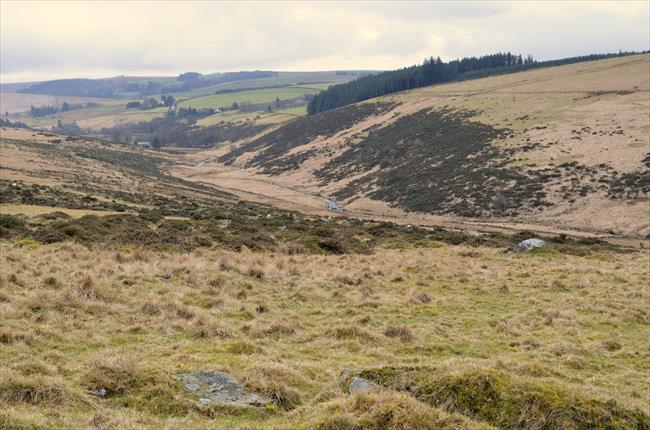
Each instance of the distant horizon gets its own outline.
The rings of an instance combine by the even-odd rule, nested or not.
[[[174,78],[185,72],[197,72],[204,76],[236,72],[253,71],[266,71],[280,73],[328,73],[340,71],[351,72],[382,72],[389,69],[334,69],[312,70],[283,70],[267,69],[253,68],[251,69],[236,69],[225,71],[213,72],[202,72],[198,70],[189,69],[180,71],[176,73],[162,75],[122,74],[107,76],[104,75],[96,77],[82,76],[73,76],[39,80],[29,81],[1,82],[2,85],[24,84],[58,80],[87,79],[96,80],[122,78]]]
[[[87,76],[75,76],[59,77],[29,81],[8,81],[0,80],[0,85],[33,84],[41,82],[62,80],[85,79],[98,80],[102,79],[129,78],[174,78],[185,72],[199,72],[202,76],[247,71],[269,71],[279,73],[324,73],[341,71],[352,72],[381,72],[409,67],[414,65],[421,64],[421,63],[406,64],[392,69],[364,69],[334,68],[318,70],[290,70],[268,69],[257,68],[243,69],[237,69],[222,71],[213,71],[203,72],[199,70],[189,69],[183,69],[176,73],[162,74],[127,74],[123,73],[109,76],[105,75],[95,77]],[[621,49],[614,52],[593,52],[577,54],[571,57],[577,57],[604,54],[615,54],[619,52],[629,53],[635,55],[648,54],[650,50],[644,50],[638,51]],[[570,57],[553,58],[538,58],[531,54],[516,53],[512,52],[513,54],[530,55],[537,61],[548,61],[557,60]],[[447,59],[441,58],[446,62],[460,57],[451,57]],[[482,55],[492,54],[495,52],[487,52]]]
[[[544,60],[620,50],[643,51],[650,49],[650,5],[647,1],[525,2],[262,2],[234,3],[230,2],[172,1],[155,3],[139,1],[129,2],[23,2],[4,0],[0,3],[0,82],[7,84],[82,77],[94,79],[118,76],[172,76],[190,70],[206,73],[246,70],[303,71],[348,70],[391,70],[419,63],[431,55],[445,60],[508,51]]]

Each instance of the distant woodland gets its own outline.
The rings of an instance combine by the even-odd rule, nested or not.
[[[508,52],[475,57],[464,58],[445,62],[439,58],[428,58],[420,65],[416,65],[393,71],[389,71],[363,77],[347,83],[332,86],[314,97],[308,105],[308,114],[314,114],[391,93],[442,83],[484,77],[506,73],[510,73],[535,68],[561,65],[635,54],[634,52],[624,52],[573,57],[563,59],[546,61],[537,61],[530,55],[525,58],[521,55]]]

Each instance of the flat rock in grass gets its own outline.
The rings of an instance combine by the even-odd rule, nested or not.
[[[353,377],[350,382],[348,386],[348,392],[351,394],[367,392],[372,390],[377,387],[374,383],[364,378],[358,377]]]
[[[176,377],[182,384],[185,389],[198,397],[198,402],[205,405],[216,404],[238,406],[242,407],[261,406],[271,403],[271,399],[252,393],[246,392],[243,385],[233,377],[223,372],[213,371],[201,371],[191,373],[177,374]]]
[[[532,239],[527,239],[520,242],[515,246],[513,247],[511,251],[516,253],[520,253],[527,252],[535,248],[545,248],[549,245],[544,241],[540,239],[530,238]]]

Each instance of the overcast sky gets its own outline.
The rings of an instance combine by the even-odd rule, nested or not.
[[[621,50],[650,50],[650,2],[448,2],[335,2],[155,2],[24,2],[1,0],[0,5],[1,82],[13,82],[75,77],[105,77],[117,75],[174,75],[187,70],[204,72],[264,69],[285,70],[392,69],[421,62],[425,57],[438,56],[447,59],[505,51],[534,55],[538,60]]]

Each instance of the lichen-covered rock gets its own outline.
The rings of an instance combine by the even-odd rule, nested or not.
[[[545,248],[549,245],[544,241],[540,239],[530,238],[532,239],[527,239],[520,242],[515,246],[513,247],[511,251],[516,253],[520,253],[529,251],[535,248]]]
[[[243,385],[231,376],[223,372],[213,371],[199,371],[199,372],[180,374],[175,376],[182,384],[185,389],[198,397],[198,402],[205,405],[212,404],[220,404],[246,407],[255,406],[262,406],[266,404],[271,403],[271,399],[252,393],[246,392]]]
[[[351,394],[366,392],[373,390],[376,386],[374,383],[364,378],[358,377],[353,377],[350,382],[348,386],[348,392]]]

